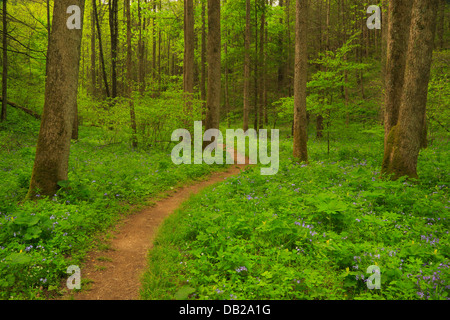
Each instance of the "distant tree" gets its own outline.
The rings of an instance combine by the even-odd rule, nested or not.
[[[245,4],[246,10],[246,17],[244,41],[244,77],[243,82],[244,80],[243,96],[244,100],[243,121],[243,130],[246,132],[248,129],[249,114],[250,106],[250,46],[250,40],[251,35],[250,26],[250,0],[246,0]]]
[[[131,15],[130,0],[124,0],[124,4],[126,11],[126,19],[127,25],[126,42],[127,52],[126,56],[127,56],[126,60],[127,78],[127,92],[126,96],[127,96],[129,102],[130,114],[130,118],[132,134],[132,145],[135,149],[138,145],[137,138],[137,131],[136,118],[133,100],[132,99],[132,94],[133,90],[132,79],[132,44],[131,40],[132,34],[131,26],[132,22],[131,19]]]
[[[294,132],[293,136],[294,140],[293,151],[293,156],[301,161],[308,161],[307,148],[307,127],[306,104],[307,72],[308,63],[307,62],[308,55],[307,48],[307,25],[308,7],[307,0],[296,0],[295,52],[295,60],[294,93]]]
[[[118,50],[117,52],[118,44],[118,0],[108,0],[109,20],[110,31],[111,49],[111,80],[112,88],[111,94],[113,98],[117,97],[117,68]]]
[[[7,87],[8,65],[7,42],[7,1],[3,0],[2,14],[3,30],[2,36],[3,54],[3,60],[2,83],[2,95],[3,99],[2,102],[2,106],[0,120],[5,122],[7,115]]]
[[[185,112],[189,112],[192,107],[192,101],[194,90],[194,66],[195,52],[194,29],[194,5],[193,0],[184,0],[184,63],[183,86],[185,94]]]

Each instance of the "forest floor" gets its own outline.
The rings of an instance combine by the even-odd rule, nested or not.
[[[183,186],[169,192],[164,199],[157,201],[154,205],[129,216],[121,222],[109,243],[107,250],[96,250],[89,253],[81,272],[81,279],[88,279],[87,288],[82,285],[81,290],[75,290],[62,297],[62,299],[87,300],[139,300],[140,285],[140,279],[147,266],[147,252],[153,248],[153,240],[159,227],[164,219],[181,207],[182,203],[188,200],[191,196],[212,185],[223,181],[229,177],[237,175],[249,164],[246,158],[246,164],[233,164],[226,171],[214,172],[206,180]],[[236,163],[241,156],[234,150]],[[229,152],[234,152],[227,148]]]

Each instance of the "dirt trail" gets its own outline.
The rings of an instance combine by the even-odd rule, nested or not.
[[[240,173],[247,165],[234,164],[227,171],[213,173],[207,180],[175,189],[165,198],[157,202],[154,206],[146,208],[139,212],[128,216],[115,233],[110,245],[110,249],[106,251],[93,252],[89,255],[85,264],[81,269],[81,278],[87,278],[93,281],[88,285],[89,289],[67,295],[63,299],[88,300],[139,300],[140,277],[147,267],[147,253],[152,247],[152,241],[160,224],[185,201],[192,195],[211,185],[222,181],[226,178]],[[235,160],[239,157],[235,152]]]

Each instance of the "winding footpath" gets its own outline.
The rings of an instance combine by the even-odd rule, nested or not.
[[[147,268],[147,253],[153,246],[153,241],[161,222],[183,204],[190,197],[207,187],[220,182],[229,177],[239,174],[249,164],[237,164],[236,160],[226,171],[214,173],[206,180],[172,190],[166,198],[156,202],[154,206],[146,208],[139,212],[128,216],[117,229],[112,239],[108,250],[91,252],[86,259],[85,265],[81,267],[81,279],[90,279],[90,284],[82,284],[82,290],[77,292],[70,292],[61,299],[90,300],[139,300],[140,278]],[[232,149],[222,146],[225,150],[235,154],[235,160],[243,157]]]

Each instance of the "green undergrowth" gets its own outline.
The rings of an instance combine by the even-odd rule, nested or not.
[[[399,299],[447,299],[450,289],[449,254],[449,149],[446,140],[436,139],[431,146],[421,151],[418,168],[419,180],[404,180],[394,181],[379,179],[383,145],[382,127],[364,129],[359,126],[334,135],[329,156],[326,141],[312,139],[308,140],[309,164],[299,163],[292,159],[292,140],[284,139],[280,144],[280,167],[277,175],[265,176],[260,174],[259,166],[255,166],[240,174],[210,188],[192,198],[162,224],[148,259],[149,267],[142,279],[141,299]],[[379,267],[380,289],[369,289],[367,284],[376,284],[376,274],[366,271],[369,266]]]
[[[38,126],[37,122],[29,127],[10,122],[5,124],[0,131],[0,142],[3,146],[0,153],[0,299],[41,299],[55,297],[60,293],[61,284],[68,277],[67,268],[71,265],[82,265],[87,252],[101,243],[100,236],[105,237],[110,229],[125,215],[129,214],[171,189],[194,180],[203,179],[214,170],[222,170],[226,166],[214,165],[176,165],[171,162],[170,152],[158,149],[132,150],[126,141],[110,143],[104,141],[104,132],[96,128],[80,127],[80,139],[72,144],[69,167],[69,181],[60,182],[61,188],[54,196],[48,199],[38,196],[36,201],[23,201],[27,191],[33,164]]]

